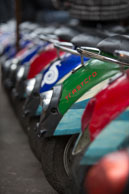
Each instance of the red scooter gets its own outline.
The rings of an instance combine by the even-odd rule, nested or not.
[[[73,153],[76,154],[82,151],[88,144],[89,143],[95,139],[100,132],[113,120],[119,116],[122,112],[126,110],[129,105],[129,89],[128,91],[129,85],[129,70],[127,70],[123,75],[123,73],[116,75],[120,77],[114,77],[106,87],[101,91],[93,98],[91,99],[86,108],[83,114],[82,119],[82,132],[80,136],[74,149]]]
[[[129,106],[129,94],[128,90],[129,86],[129,70],[124,73],[125,74],[121,73],[117,78],[115,76],[106,87],[93,98],[89,102],[83,114],[82,119],[82,132],[74,147],[73,154],[78,154],[75,160],[73,170],[74,170],[73,174],[75,181],[74,185],[76,185],[76,193],[80,193],[80,188],[89,169],[89,167],[95,164],[105,155],[109,153],[128,146],[129,132],[129,110],[125,111]],[[78,159],[81,166],[78,167]],[[82,158],[81,160],[80,162],[80,158]]]

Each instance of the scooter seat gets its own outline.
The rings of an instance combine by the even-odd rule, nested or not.
[[[53,32],[58,28],[55,26],[50,26],[42,28],[42,33],[46,35],[49,34],[53,34]]]
[[[71,41],[72,38],[78,34],[79,34],[79,31],[75,29],[68,27],[60,27],[59,29],[55,30],[54,34],[58,36],[61,40],[68,41],[68,42]]]
[[[108,35],[111,36],[121,34],[121,35],[126,34],[128,34],[129,28],[128,30],[129,26],[124,26],[116,24],[112,23],[114,24],[110,24],[103,27],[104,32]]]
[[[89,47],[96,47],[97,44],[101,41],[107,37],[107,35],[104,35],[106,34],[100,32],[95,29],[87,29],[86,28],[85,33],[80,34],[74,37],[71,41],[76,47],[84,46]]]
[[[127,35],[115,35],[110,37],[109,37],[103,40],[99,43],[98,42],[97,48],[98,48],[102,51],[106,52],[107,53],[114,54],[115,49],[116,50],[120,50],[129,51],[129,36]]]

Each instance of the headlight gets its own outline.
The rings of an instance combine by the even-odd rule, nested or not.
[[[1,46],[0,49],[0,55],[4,54],[3,53],[4,48]]]
[[[9,71],[11,70],[12,71],[16,70],[18,61],[17,59],[12,59],[8,60],[2,65],[4,70],[6,71],[10,70]]]
[[[10,69],[11,71],[15,71],[17,69],[17,65],[18,61],[17,59],[13,59]]]
[[[17,74],[16,78],[17,76],[17,81],[20,81],[23,76],[25,71],[25,67],[23,66],[21,66],[18,71]]]
[[[26,92],[27,96],[29,96],[33,90],[35,85],[36,79],[34,78],[32,79],[31,79],[27,81]]]
[[[0,57],[0,62],[2,65],[3,67],[4,65],[7,61],[6,60],[6,56],[4,55]]]
[[[3,65],[3,69],[7,71],[10,67],[12,63],[12,60],[7,60]]]
[[[41,99],[41,105],[43,106],[43,110],[46,111],[50,103],[52,97],[53,91],[54,90],[50,90],[46,92],[45,91],[42,95],[41,93],[41,97],[42,101]]]

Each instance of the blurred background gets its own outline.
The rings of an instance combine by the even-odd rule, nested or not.
[[[74,18],[79,19],[80,22],[84,25],[89,25],[87,24],[93,25],[97,22],[106,24],[107,23],[117,22],[120,23],[128,23],[129,13],[129,1],[127,0],[102,0],[104,1],[96,0],[83,0],[85,1],[79,0],[26,0],[0,0],[0,23],[6,22],[7,20],[15,18],[15,8],[16,3],[19,4],[20,8],[20,18],[22,22],[25,21],[30,21],[40,23],[44,23],[44,22],[48,23],[55,22],[65,22],[69,21],[70,18]]]
[[[0,22],[6,22],[7,20],[15,18],[15,7],[16,3],[18,3],[20,8],[20,18],[22,22],[25,21],[30,21],[35,22],[42,23],[46,22],[47,23],[55,21],[60,21],[61,19],[61,22],[64,21],[68,20],[69,16],[68,12],[66,11],[58,11],[54,6],[52,1],[50,0],[45,1],[45,0],[7,0],[0,0]]]

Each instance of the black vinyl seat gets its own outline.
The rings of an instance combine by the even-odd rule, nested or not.
[[[117,50],[129,51],[129,36],[127,35],[113,35],[115,36],[108,37],[103,40],[102,41],[98,43],[97,48],[98,48],[102,51],[107,53],[114,54],[114,51]]]
[[[55,30],[54,34],[60,38],[62,40],[70,42],[73,37],[80,33],[78,30],[65,26],[63,26]]]
[[[122,34],[126,33],[127,29],[126,27],[119,25],[114,25],[112,26],[113,25],[105,27],[105,30],[109,30],[107,31],[118,34]]]
[[[86,46],[87,47],[96,47],[98,43],[107,37],[107,35],[96,30],[96,29],[90,28],[92,29],[87,29],[86,28],[85,33],[80,34],[74,37],[71,41],[76,47]]]
[[[58,38],[67,42],[71,42],[76,46],[87,46],[96,47],[97,44],[104,39],[109,36],[115,35],[113,34],[111,29],[111,32],[109,27],[109,30],[107,27],[106,31],[105,29],[100,29],[102,30],[96,28],[90,27],[84,26],[86,27],[79,26],[81,25],[75,26],[64,26],[52,25],[54,26],[49,26],[45,27],[42,29],[42,33],[48,35],[52,34],[58,37],[60,37]],[[120,27],[116,26],[118,27],[114,30],[115,32],[115,34],[119,34],[123,32],[124,31],[120,29],[122,28],[123,29],[120,25]],[[107,34],[107,28],[108,32]]]
[[[46,34],[45,35],[49,34],[53,34],[53,32],[58,28],[55,26],[49,26],[45,27],[42,27],[42,34]]]

